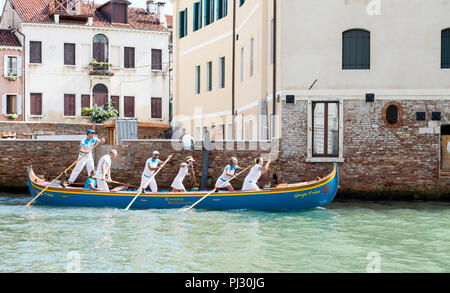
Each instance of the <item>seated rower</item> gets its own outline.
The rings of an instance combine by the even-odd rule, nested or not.
[[[92,170],[89,177],[86,182],[84,186],[84,189],[92,191],[97,191],[97,181],[95,178],[94,180],[95,170]]]
[[[238,161],[236,157],[232,157],[229,163],[225,168],[222,174],[218,179],[216,182],[215,187],[221,189],[226,189],[229,191],[234,191],[233,187],[229,182],[225,184],[224,183],[230,179],[235,175],[236,170],[239,170]]]
[[[262,174],[268,171],[271,161],[269,160],[264,168],[262,167],[263,165],[263,158],[259,157],[255,159],[255,163],[246,177],[243,184],[242,191],[259,191],[260,189],[257,184],[257,182]]]
[[[189,167],[191,167],[195,161],[192,156],[190,156],[186,158],[185,162],[180,164],[180,168],[178,173],[171,186],[173,189],[173,193],[180,192],[186,192],[186,190],[183,184],[183,179],[184,181],[185,176],[190,176],[189,171]]]

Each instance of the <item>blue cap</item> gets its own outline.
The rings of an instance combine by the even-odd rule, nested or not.
[[[87,134],[95,134],[96,132],[94,130],[90,129],[87,131]]]

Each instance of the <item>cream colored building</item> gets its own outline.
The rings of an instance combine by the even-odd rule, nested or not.
[[[205,130],[210,130],[213,139],[227,139],[248,140],[265,139],[269,137],[271,121],[273,88],[273,63],[271,57],[273,53],[273,32],[272,28],[273,12],[273,2],[264,0],[229,1],[225,0],[179,0],[174,3],[174,39],[175,57],[174,63],[175,77],[174,110],[176,116],[174,120],[179,123],[179,127],[192,134],[197,139],[201,139]],[[180,26],[180,18],[184,25]]]

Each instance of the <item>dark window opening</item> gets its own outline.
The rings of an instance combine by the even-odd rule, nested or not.
[[[386,110],[386,120],[390,125],[394,125],[398,123],[399,119],[399,110],[397,106],[395,105],[390,105]]]

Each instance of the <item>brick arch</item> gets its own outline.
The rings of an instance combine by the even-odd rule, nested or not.
[[[385,124],[388,128],[398,128],[402,126],[403,119],[402,118],[402,107],[400,103],[396,102],[389,102],[385,104],[382,110],[382,118]],[[386,112],[389,107],[393,105],[396,106],[398,110],[398,119],[397,123],[392,125],[393,124],[388,123],[387,119],[386,118]]]

